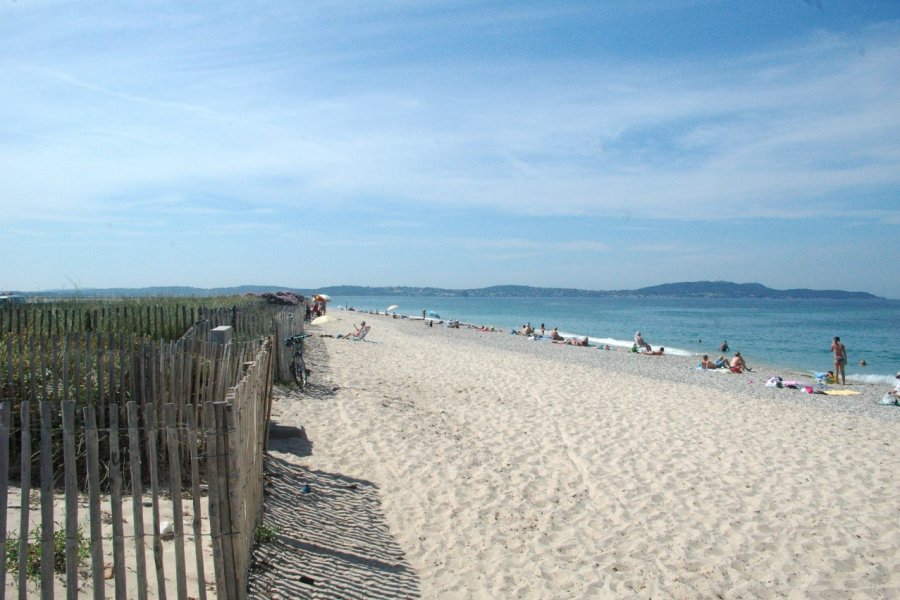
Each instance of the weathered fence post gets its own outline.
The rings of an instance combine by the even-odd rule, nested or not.
[[[193,505],[193,515],[192,524],[194,536],[194,544],[197,569],[199,600],[206,600],[205,577],[202,537],[201,496],[200,483],[199,460],[195,413],[191,410],[186,413],[187,424],[188,444],[190,454],[191,476],[191,493]]]
[[[6,559],[8,488],[10,422],[10,402],[2,401],[0,405],[0,569],[3,573],[0,577],[0,600],[5,600],[6,580]],[[27,501],[23,498],[22,502]]]
[[[216,460],[217,485],[219,517],[222,545],[227,600],[238,600],[239,590],[235,587],[238,581],[234,556],[233,522],[231,511],[229,464],[228,456],[229,452],[229,437],[228,426],[225,414],[226,402],[216,402],[212,404],[215,412],[215,431],[217,451]]]
[[[99,445],[95,406],[85,406],[84,410],[89,501],[91,552],[93,592],[94,600],[102,600],[105,596],[105,586],[103,556],[102,521],[100,502],[100,482]]]
[[[41,590],[42,598],[52,600],[54,596],[53,582],[54,556],[54,506],[53,483],[52,444],[52,426],[53,404],[48,401],[42,401],[40,405],[41,413],[41,530]]]
[[[72,598],[76,597],[78,585],[78,538],[77,534],[78,520],[78,488],[76,458],[75,425],[75,402],[66,400],[61,403],[62,408],[64,473],[66,517],[66,529],[65,552],[67,597]]]
[[[174,539],[176,562],[176,579],[177,591],[179,600],[187,600],[184,547],[182,499],[181,494],[181,468],[175,415],[176,411],[176,405],[170,402],[165,405],[166,434],[169,454],[169,485],[173,506],[173,515]]]
[[[142,481],[140,435],[138,428],[138,408],[136,402],[132,400],[127,405],[129,441],[129,452],[132,492],[132,510],[134,525],[135,548],[136,562],[137,590],[139,600],[147,600],[147,584],[143,514]]]
[[[153,546],[154,562],[156,573],[158,597],[163,600],[166,598],[166,592],[163,559],[162,554],[163,550],[160,537],[160,525],[158,479],[158,457],[156,444],[157,438],[157,432],[156,406],[152,398],[151,401],[144,405],[146,430],[149,453],[149,464],[151,485],[153,532]]]
[[[21,439],[20,450],[21,478],[21,498],[20,527],[18,577],[19,600],[27,600],[26,576],[27,534],[29,527],[30,507],[31,477],[32,449],[30,425],[31,421],[30,409],[31,403],[28,399],[20,404]]]
[[[120,461],[119,434],[119,408],[118,404],[111,404],[109,411],[109,446],[110,496],[113,536],[113,563],[115,583],[116,598],[122,598],[126,596],[125,562],[122,499],[122,477]]]

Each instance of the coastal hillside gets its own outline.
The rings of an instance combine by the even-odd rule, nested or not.
[[[534,298],[623,297],[737,298],[782,299],[840,299],[875,300],[880,298],[870,293],[834,290],[791,289],[781,290],[770,288],[758,283],[738,283],[722,281],[701,281],[663,284],[631,290],[589,290],[570,288],[554,288],[517,285],[503,285],[470,289],[451,289],[431,287],[391,286],[363,286],[345,285],[316,288],[294,288],[283,286],[250,285],[215,288],[200,288],[184,286],[161,287],[54,290],[35,292],[14,292],[18,294],[47,298],[80,296],[85,297],[122,297],[145,296],[174,297],[242,295],[246,294],[279,291],[286,291],[304,295],[319,293],[342,297],[353,296],[462,297]]]
[[[633,295],[648,296],[727,298],[762,298],[785,299],[877,299],[878,297],[865,292],[855,292],[836,290],[791,289],[779,290],[770,288],[758,283],[749,283],[743,284],[721,281],[702,281],[696,282],[672,283],[643,288],[633,291]]]

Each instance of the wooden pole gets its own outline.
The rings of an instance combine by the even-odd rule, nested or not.
[[[61,403],[62,410],[65,496],[66,524],[65,554],[66,572],[66,589],[68,598],[73,599],[77,597],[79,560],[78,555],[78,503],[79,497],[77,477],[75,429],[75,402],[66,400]]]
[[[149,454],[149,462],[151,486],[153,526],[153,544],[154,564],[156,573],[158,597],[163,600],[166,598],[165,578],[163,560],[163,550],[160,535],[160,522],[158,477],[157,428],[156,407],[155,403],[151,401],[144,406]]]
[[[195,414],[192,410],[186,413],[188,441],[191,469],[191,493],[193,505],[193,514],[192,525],[194,537],[194,545],[197,569],[199,600],[206,600],[206,593],[202,529],[202,508],[200,484],[199,457]]]
[[[124,598],[126,594],[126,583],[123,522],[122,499],[122,480],[120,460],[119,435],[119,404],[110,404],[109,415],[109,446],[110,460],[109,464],[110,474],[110,495],[113,536],[113,561],[116,598]]]
[[[93,597],[97,600],[104,600],[105,594],[104,561],[102,527],[102,516],[100,504],[100,476],[99,445],[95,407],[90,405],[83,408],[86,441],[90,526]]]
[[[183,526],[183,511],[181,493],[181,474],[178,438],[176,426],[176,407],[172,402],[165,405],[166,430],[170,461],[169,462],[169,485],[173,506],[173,525],[175,535],[174,539],[176,560],[176,582],[179,599],[187,599]]]
[[[9,451],[11,413],[11,403],[3,400],[0,404],[0,570],[2,574],[0,578],[0,600],[5,600],[6,592],[6,564],[7,526],[8,492]],[[26,498],[22,498],[22,503],[26,502]]]
[[[147,600],[147,583],[145,549],[142,486],[140,435],[138,428],[138,404],[133,400],[127,403],[129,442],[129,450],[132,490],[132,509],[134,528],[137,586],[138,600]]]
[[[21,439],[20,448],[21,478],[21,499],[19,553],[18,578],[19,600],[27,600],[27,542],[29,527],[32,457],[32,447],[30,425],[30,401],[26,400],[20,404]]]
[[[41,590],[42,598],[46,600],[52,600],[54,596],[54,515],[52,437],[52,425],[53,405],[46,400],[40,403],[41,415],[41,547]]]
[[[215,402],[214,407],[216,418],[217,455],[217,485],[219,496],[218,507],[222,538],[224,570],[226,585],[226,600],[237,600],[238,596],[236,567],[234,559],[234,531],[231,510],[229,471],[229,437],[225,412],[226,402]]]
[[[203,414],[206,443],[207,473],[210,535],[213,548],[214,568],[217,595],[222,598],[227,598],[228,585],[226,581],[226,574],[224,564],[224,546],[222,540],[222,527],[219,512],[220,497],[218,471],[218,446],[216,420],[212,401],[205,402]]]

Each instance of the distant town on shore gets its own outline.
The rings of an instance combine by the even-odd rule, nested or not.
[[[159,296],[173,297],[239,295],[275,291],[287,291],[304,295],[319,293],[340,297],[360,296],[445,297],[561,297],[653,297],[720,298],[799,299],[840,299],[871,300],[884,299],[869,293],[834,290],[793,289],[780,290],[771,288],[758,283],[737,283],[721,281],[690,282],[670,283],[630,290],[589,290],[569,288],[553,288],[516,285],[502,285],[471,289],[449,289],[432,287],[390,286],[377,287],[348,285],[328,286],[317,288],[292,288],[284,286],[249,285],[215,288],[202,288],[182,286],[131,288],[84,288],[5,293],[31,297],[114,297]]]

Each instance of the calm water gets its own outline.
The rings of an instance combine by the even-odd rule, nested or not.
[[[849,380],[892,384],[900,366],[900,300],[871,301],[641,298],[526,298],[374,297],[335,297],[330,305],[333,309],[349,306],[359,310],[383,310],[396,303],[398,313],[421,317],[422,310],[435,311],[441,318],[507,329],[517,328],[528,322],[537,327],[543,322],[549,329],[555,326],[565,335],[588,335],[593,342],[630,347],[635,330],[640,330],[647,341],[655,347],[664,346],[671,353],[719,355],[718,346],[725,337],[733,351],[741,351],[751,366],[756,362],[804,371],[823,371],[832,369],[830,342],[835,335],[840,336],[848,349],[849,364],[847,370]],[[869,364],[865,368],[858,365],[862,358]]]

